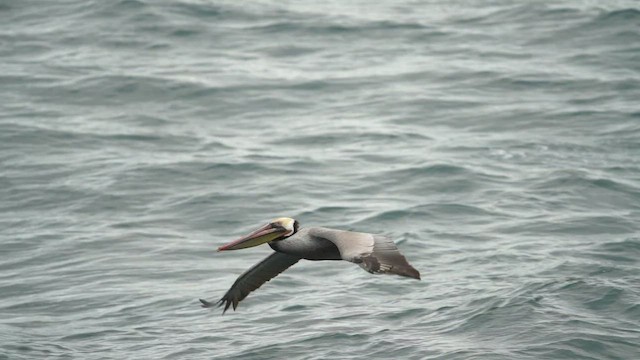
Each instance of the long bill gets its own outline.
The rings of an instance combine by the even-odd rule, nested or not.
[[[282,236],[287,231],[284,227],[270,223],[245,236],[219,247],[216,251],[235,250],[257,246],[274,240]]]

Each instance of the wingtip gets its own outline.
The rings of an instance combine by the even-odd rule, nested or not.
[[[399,274],[399,275],[414,279],[419,280],[421,280],[421,276],[419,272],[420,271],[415,270],[417,269],[411,268]]]
[[[421,280],[421,276],[419,272],[418,271],[414,269],[414,273],[412,274],[414,279]]]
[[[199,300],[201,303],[201,307],[206,308],[212,308],[216,306],[221,307],[223,304],[223,300],[220,301],[216,303],[215,304],[204,299],[199,299]],[[224,315],[228,309],[230,307],[226,306],[223,310],[222,315]]]

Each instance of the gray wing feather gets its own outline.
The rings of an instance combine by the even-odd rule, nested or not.
[[[235,311],[239,302],[245,298],[250,293],[285,270],[299,261],[299,257],[277,252],[275,252],[253,266],[242,274],[238,278],[226,293],[217,303],[218,306],[224,306],[223,314],[232,306]],[[200,299],[203,307],[212,307],[214,304],[206,300]]]
[[[370,273],[390,273],[413,278],[420,279],[420,275],[418,271],[409,264],[406,259],[399,251],[394,242],[389,238],[384,236],[365,233],[354,232],[322,228],[313,228],[308,232],[311,236],[323,238],[330,241],[336,245],[340,252],[342,259],[356,263]]]

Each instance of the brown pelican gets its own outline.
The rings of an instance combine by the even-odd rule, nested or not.
[[[357,264],[367,271],[374,274],[383,273],[395,274],[420,280],[420,273],[408,263],[405,257],[401,254],[392,240],[383,236],[365,233],[338,230],[319,227],[299,229],[299,221],[285,217],[276,219],[247,235],[218,248],[218,251],[234,250],[248,248],[266,243],[276,251],[240,275],[223,297],[217,303],[218,307],[224,305],[223,315],[232,306],[236,309],[239,302],[256,289],[302,259],[313,260],[346,260]],[[203,307],[210,307],[216,304],[200,299]]]

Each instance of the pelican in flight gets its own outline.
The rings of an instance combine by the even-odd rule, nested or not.
[[[416,279],[421,279],[418,271],[410,265],[391,239],[380,235],[331,229],[319,227],[300,229],[298,221],[291,218],[284,217],[276,219],[247,235],[218,248],[218,251],[237,250],[256,246],[266,243],[275,251],[267,257],[240,275],[223,297],[217,302],[218,306],[224,306],[223,315],[232,305],[236,309],[239,302],[256,289],[302,259],[313,260],[346,260],[357,264],[369,273],[378,274],[393,274]],[[201,299],[202,307],[211,307],[217,304]]]

